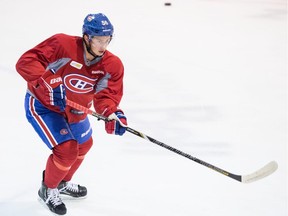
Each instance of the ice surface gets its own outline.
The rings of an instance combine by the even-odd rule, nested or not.
[[[95,144],[73,181],[88,186],[89,197],[81,201],[67,201],[68,215],[121,216],[287,216],[287,28],[286,0],[214,0],[175,0],[170,7],[164,6],[164,1],[156,0],[135,1],[123,0],[98,1],[52,0],[46,2],[33,0],[2,0],[0,4],[1,32],[0,48],[1,114],[2,131],[0,165],[0,216],[17,215],[26,216],[51,215],[37,200],[37,193],[49,151],[42,143],[26,120],[23,105],[26,84],[15,70],[14,65],[22,53],[53,34],[61,32],[73,35],[81,35],[82,21],[87,13],[104,12],[115,25],[115,37],[109,49],[121,58],[125,66],[125,93],[121,105],[127,115],[130,126],[152,137],[210,163],[237,174],[249,174],[272,160],[277,160],[279,167],[274,174],[258,182],[242,184],[154,144],[128,133],[121,137],[106,135],[102,123],[92,118]]]

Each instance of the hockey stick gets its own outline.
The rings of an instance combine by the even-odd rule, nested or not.
[[[222,169],[206,162],[190,155],[175,148],[165,144],[140,132],[125,125],[121,125],[127,128],[126,129],[126,130],[131,133],[142,138],[158,145],[178,154],[187,158],[191,160],[209,168],[226,176],[243,183],[248,183],[256,181],[261,179],[271,174],[278,169],[278,165],[276,161],[272,161],[267,164],[263,167],[256,171],[250,174],[246,175],[237,175]],[[66,101],[67,105],[68,105],[80,111],[82,111],[97,118],[106,122],[110,120],[107,118],[85,107],[67,99]],[[119,123],[121,124],[120,120]]]

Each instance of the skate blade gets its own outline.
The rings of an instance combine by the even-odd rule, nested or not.
[[[59,216],[61,215],[54,213],[56,212],[52,212],[46,204],[44,200],[42,200],[38,195],[38,198],[37,198],[39,202],[44,208],[48,210],[51,215],[55,216]]]

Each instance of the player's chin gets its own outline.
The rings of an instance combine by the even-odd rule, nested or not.
[[[98,56],[102,56],[105,52],[106,51],[98,51],[97,54]]]

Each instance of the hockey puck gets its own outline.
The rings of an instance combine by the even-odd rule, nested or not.
[[[167,6],[171,6],[171,3],[169,2],[165,2],[164,5]]]

